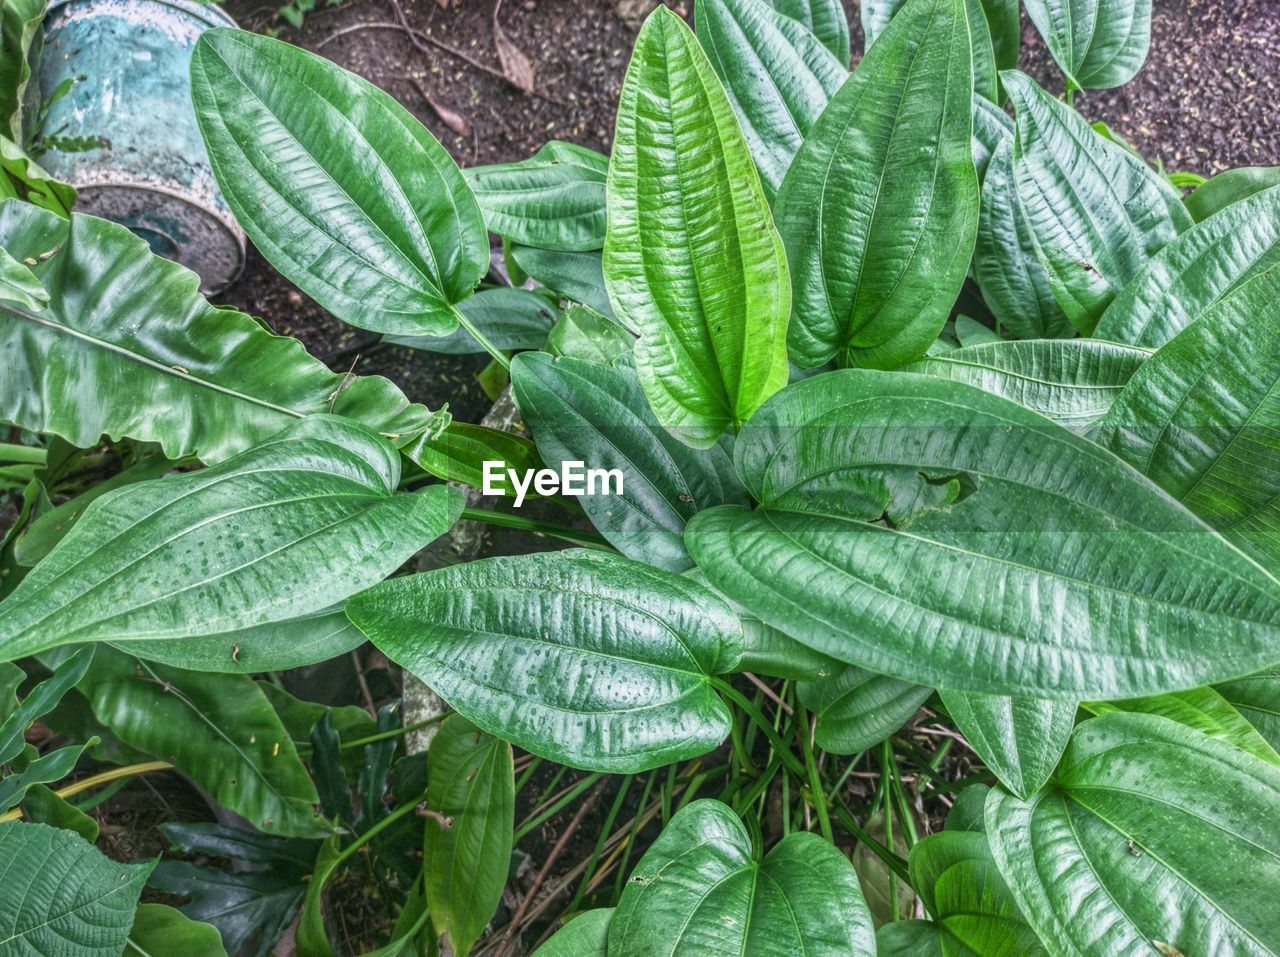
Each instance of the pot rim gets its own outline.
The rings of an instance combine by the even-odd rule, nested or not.
[[[237,28],[238,24],[225,10],[213,3],[198,3],[191,0],[50,0],[45,14],[50,15],[57,9],[73,5],[83,5],[91,7],[111,3],[127,3],[142,6],[150,6],[168,7],[209,25],[211,27],[228,27]]]

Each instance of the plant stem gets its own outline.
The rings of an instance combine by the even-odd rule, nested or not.
[[[802,752],[808,773],[809,786],[818,816],[820,832],[829,843],[835,843],[829,817],[825,792],[815,759],[811,736],[813,729],[807,713],[802,704],[797,700],[795,707]]]
[[[485,349],[500,366],[509,371],[510,367],[510,360],[503,351],[499,349],[487,338],[475,326],[460,310],[455,308],[454,312],[460,325]]]
[[[18,444],[0,443],[0,462],[16,464],[30,464],[43,466],[46,461],[46,450],[42,448]]]
[[[807,779],[807,770],[789,749],[779,734],[752,702],[734,688],[726,681],[713,675],[710,679],[711,684],[737,704],[766,736],[775,751],[790,770],[802,780]]]
[[[115,768],[96,774],[54,792],[57,796],[64,799],[119,779],[140,775],[156,771],[173,769],[174,765],[164,761],[152,761]],[[0,822],[19,820],[22,814],[20,807],[0,815]]]
[[[352,749],[407,734],[441,721],[453,712],[447,712],[404,727],[393,729],[341,744],[338,750],[343,751]]]
[[[613,551],[607,541],[595,531],[579,530],[556,524],[509,514],[468,507],[463,510],[462,518],[500,527],[514,528],[534,533],[539,533],[564,540],[584,547]]]

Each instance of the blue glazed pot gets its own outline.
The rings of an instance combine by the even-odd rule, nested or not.
[[[70,92],[52,104],[43,127],[46,134],[107,139],[111,145],[83,152],[49,151],[39,161],[52,174],[71,183],[79,192],[76,209],[122,223],[148,241],[154,251],[198,272],[205,293],[219,292],[237,278],[244,264],[245,237],[217,188],[191,102],[189,64],[196,40],[207,28],[236,25],[221,9],[182,0],[54,0],[46,17],[44,49],[40,62],[41,90],[47,99],[65,80],[74,79]]]

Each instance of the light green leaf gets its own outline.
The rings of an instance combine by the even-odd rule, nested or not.
[[[156,861],[134,864],[115,863],[74,832],[33,823],[0,823],[0,859],[5,862],[5,879],[0,884],[0,946],[4,953],[24,957],[120,957],[132,924],[138,897]]]
[[[557,310],[543,293],[526,289],[499,287],[478,292],[457,304],[457,311],[492,344],[500,350],[511,351],[541,348],[557,316]],[[486,350],[471,332],[461,326],[446,336],[391,335],[384,337],[387,342],[438,354],[461,355],[481,353]]]
[[[963,0],[911,0],[864,57],[853,76],[832,99],[793,161],[776,201],[775,212],[794,280],[794,300],[788,344],[792,361],[808,369],[836,359],[839,364],[889,368],[923,355],[943,326],[968,271],[977,229],[979,194],[972,152],[972,66]]]
[[[1280,263],[1280,187],[1254,194],[1205,219],[1162,249],[1108,307],[1099,321],[1095,334],[1099,337],[1152,349],[1161,347],[1239,287]]]
[[[79,759],[85,750],[98,742],[96,738],[92,738],[87,742],[56,749],[37,756],[34,748],[29,749],[30,759],[21,764],[15,764],[14,772],[0,779],[0,813],[8,812],[13,807],[24,801],[29,789],[61,780],[74,770]]]
[[[1013,166],[1015,187],[1022,210],[1060,306],[1074,325],[1088,335],[1114,297],[1140,272],[1152,256],[1192,223],[1176,192],[1137,156],[1095,132],[1082,117],[1041,89],[1026,75],[1010,70],[1000,75],[1017,111]]]
[[[482,214],[454,161],[423,125],[384,91],[317,55],[264,36],[220,27],[201,34],[191,60],[192,97],[216,178],[240,225],[274,267],[337,317],[353,325],[386,333],[445,336],[459,324],[453,305],[468,296],[489,268],[489,245]]]
[[[530,158],[516,163],[475,167],[465,170],[463,174],[483,213],[489,230],[512,242],[553,250],[574,251],[601,249],[604,243],[606,228],[605,189],[609,159],[591,149],[552,139]]]
[[[428,756],[430,770],[426,806],[436,814],[426,819],[423,867],[428,905],[437,934],[448,934],[454,954],[463,957],[482,934],[501,901],[511,863],[515,797],[511,745],[486,734],[459,715],[452,715],[444,721],[430,745]]]
[[[0,364],[0,418],[34,431],[54,432],[80,448],[93,448],[104,435],[158,443],[169,459],[195,455],[207,463],[219,462],[272,436],[304,416],[329,412],[354,419],[388,435],[404,436],[444,426],[423,406],[410,403],[394,385],[382,377],[337,375],[308,355],[297,340],[274,335],[249,315],[209,304],[198,292],[199,278],[187,269],[151,254],[145,242],[122,226],[76,213],[69,222],[23,202],[0,203],[0,243],[14,258],[38,260],[33,270],[51,294],[48,307],[36,314],[0,303],[0,349],[12,359]]]
[[[767,198],[773,199],[799,147],[832,96],[849,76],[847,56],[842,64],[805,25],[772,7],[767,0],[700,0],[696,6],[697,35],[736,112]]]
[[[190,920],[175,908],[165,904],[139,904],[122,957],[226,957],[226,952],[217,929],[210,924]]]
[[[853,867],[843,853],[814,833],[793,832],[762,856],[754,852],[746,828],[727,805],[711,800],[697,800],[677,813],[644,855],[624,889],[609,928],[608,957],[673,957],[685,954],[749,954],[755,957],[867,957],[875,953],[874,934]]]
[[[1280,895],[1280,834],[1275,826],[1275,809],[1280,802],[1280,769],[1205,735],[1157,716],[1115,713],[1084,722],[1077,728],[1052,785],[1025,802],[997,789],[987,798],[986,821],[994,859],[1026,919],[1060,957],[1114,957],[1118,954],[1156,955],[1158,942],[1183,954],[1231,954],[1237,957],[1258,957],[1280,953],[1280,911],[1272,905]]]
[[[1162,348],[1135,373],[1098,428],[1094,439],[1144,474],[1275,575],[1280,573],[1280,437],[1276,427],[1280,411],[1280,270],[1271,270],[1230,292]]]
[[[549,759],[581,768],[633,773],[705,753],[722,741],[729,731],[729,712],[711,687],[710,676],[731,671],[740,658],[742,638],[735,615],[709,591],[680,576],[617,556],[576,550],[487,560],[388,581],[348,601],[347,614],[381,651],[424,681],[461,713],[484,730]]]
[[[1195,222],[1201,222],[1225,208],[1259,192],[1280,184],[1280,167],[1244,167],[1225,171],[1212,177],[1192,192],[1184,201]]]
[[[1070,738],[1077,709],[1076,703],[1069,700],[1060,701],[940,690],[941,698],[957,727],[989,768],[1006,788],[1025,799],[1043,786],[1050,776]]]
[[[835,675],[814,681],[803,681],[796,686],[801,703],[816,715],[815,743],[824,750],[838,754],[855,754],[880,743],[897,731],[916,713],[932,693],[931,689],[854,666],[845,666]]]
[[[928,356],[902,369],[963,382],[1016,402],[1072,429],[1088,426],[1102,418],[1150,353],[1143,350],[1092,339],[1050,339],[1001,342],[966,346],[938,356]]]
[[[574,917],[550,939],[533,953],[533,957],[606,957],[608,931],[614,912],[614,908],[598,908]]]
[[[1217,685],[1215,690],[1255,727],[1267,742],[1280,752],[1280,667],[1268,669],[1240,678]]]
[[[781,13],[805,25],[826,47],[841,65],[848,66],[851,54],[848,24],[844,7],[840,0],[771,0],[773,7]]]
[[[27,264],[18,261],[0,247],[0,300],[15,303],[22,308],[36,312],[42,311],[49,302],[49,295]]]
[[[632,352],[635,340],[633,336],[620,326],[584,305],[570,304],[546,338],[546,350],[554,355],[574,358],[609,365],[619,358]]]
[[[622,494],[586,494],[577,499],[596,528],[624,555],[673,571],[683,571],[692,566],[683,543],[684,525],[698,510],[725,503],[748,504],[746,493],[734,475],[729,453],[721,443],[702,451],[687,447],[662,428],[647,405],[635,372],[628,366],[609,367],[569,358],[553,359],[544,353],[525,353],[512,362],[512,386],[524,420],[529,425],[544,460],[554,468],[572,460],[592,469],[617,470],[622,474]]]
[[[1146,58],[1150,40],[1151,0],[1026,0],[1027,12],[1071,86],[1077,89],[1106,89],[1123,85],[1135,76]]]
[[[23,817],[31,821],[69,830],[79,835],[89,842],[96,842],[99,836],[99,825],[97,820],[56,794],[53,790],[42,784],[35,784],[27,792],[21,805]]]
[[[892,19],[905,4],[905,0],[860,0],[859,6],[860,20],[864,36],[864,53],[870,50],[874,42],[884,31]]]
[[[68,215],[76,197],[76,191],[68,185],[54,179],[31,159],[31,158],[16,142],[0,134],[0,203],[9,199],[24,199],[64,217]]]
[[[760,411],[735,444],[736,468],[760,508],[753,512],[730,506],[698,513],[685,532],[690,554],[716,587],[770,623],[829,656],[920,684],[959,690],[1060,699],[1117,698],[1187,688],[1249,672],[1274,660],[1280,617],[1280,587],[1269,575],[1152,484],[1106,451],[1021,406],[960,383],[910,374],[848,370],[824,374],[792,385]]]
[[[0,657],[8,660],[73,642],[154,640],[187,641],[316,613],[377,582],[454,524],[461,512],[463,495],[442,485],[398,495],[399,459],[394,449],[365,428],[335,417],[314,417],[221,465],[122,488],[95,501],[73,529],[0,605]]]
[[[784,250],[774,226],[748,147],[728,99],[700,45],[683,21],[666,7],[657,8],[641,30],[623,86],[608,184],[609,232],[604,251],[604,271],[611,300],[624,325],[640,334],[634,354],[640,382],[659,422],[691,446],[708,449],[729,426],[745,422],[761,402],[787,382],[786,326],[790,308],[790,287]]]

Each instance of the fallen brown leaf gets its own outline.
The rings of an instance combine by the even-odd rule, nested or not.
[[[507,36],[500,23],[499,16],[502,0],[496,0],[492,18],[495,46],[503,72],[508,81],[526,94],[533,94],[536,72],[534,64],[524,52]]]
[[[445,126],[455,133],[463,137],[471,137],[474,132],[473,126],[467,118],[451,109],[436,99],[417,78],[411,78],[415,88],[438,116]]]

